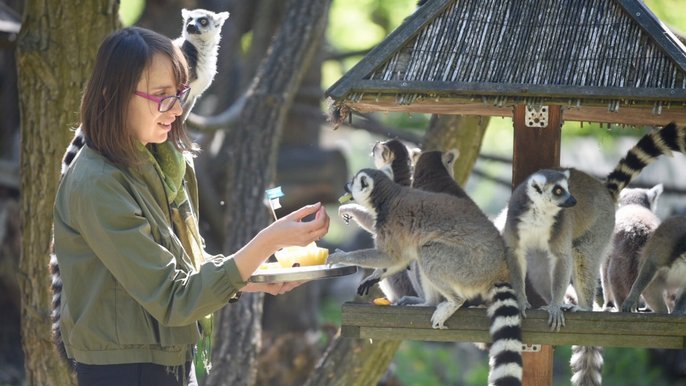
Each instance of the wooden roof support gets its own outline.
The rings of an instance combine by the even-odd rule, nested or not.
[[[545,108],[546,122],[545,126],[530,127],[526,124],[531,120],[526,117],[527,106],[521,104],[514,106],[513,114],[514,136],[512,174],[512,189],[516,188],[520,183],[524,181],[533,173],[541,169],[559,166],[560,158],[562,114],[560,105],[540,106],[541,110]],[[522,381],[524,386],[552,386],[553,377],[553,347],[548,345],[543,345],[540,351],[523,352],[522,356],[524,372]]]

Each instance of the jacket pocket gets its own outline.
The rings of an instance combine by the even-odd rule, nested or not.
[[[132,298],[128,294],[121,286],[117,284],[115,291],[116,304],[115,325],[117,339],[119,344],[159,344],[159,326],[156,320],[139,304]]]

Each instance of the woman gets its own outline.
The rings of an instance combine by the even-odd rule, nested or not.
[[[67,355],[75,361],[79,385],[179,385],[195,383],[192,366],[194,347],[200,336],[197,321],[219,309],[242,292],[265,292],[275,295],[289,291],[299,283],[275,284],[245,283],[250,276],[275,250],[290,245],[305,245],[322,237],[328,231],[329,219],[320,203],[304,207],[280,219],[261,231],[246,245],[231,256],[204,254],[196,216],[198,205],[195,175],[189,153],[193,148],[181,125],[182,102],[187,94],[187,69],[182,55],[169,39],[149,30],[133,27],[117,31],[105,39],[98,52],[93,72],[85,90],[81,108],[81,128],[86,138],[86,144],[62,178],[57,194],[54,211],[55,249],[63,282],[61,329]],[[314,220],[306,222],[300,220],[314,213]]]

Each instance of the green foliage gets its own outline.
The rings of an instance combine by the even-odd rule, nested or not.
[[[394,358],[396,376],[404,386],[453,385],[483,385],[487,383],[488,366],[486,358],[482,356],[484,360],[474,363],[459,357],[456,343],[443,344],[409,341],[403,341]]]
[[[145,0],[120,0],[119,13],[120,19],[124,27],[130,26],[135,24],[140,18],[145,8],[146,2]]]
[[[402,22],[405,18],[413,12],[416,2],[412,0],[395,0],[391,1],[373,0],[357,0],[353,2],[342,0],[334,0],[331,7],[330,16],[326,34],[328,42],[334,52],[354,52],[362,50],[368,50],[374,47]],[[324,64],[322,71],[322,82],[324,88],[328,88],[363,57],[363,55],[356,55],[347,58],[341,62],[330,61]]]
[[[449,343],[437,343],[410,341],[403,341],[394,359],[395,375],[404,386],[453,385],[475,386],[487,384],[488,360],[485,352],[470,350],[469,343],[468,346]],[[661,369],[651,365],[647,349],[629,348],[605,348],[604,353],[603,385],[659,386],[686,386],[686,381],[677,381],[666,378]],[[553,385],[558,386],[569,385],[571,374],[569,363],[571,352],[571,346],[555,346],[554,359]]]
[[[658,18],[676,31],[681,34],[686,34],[686,12],[683,12],[684,8],[684,0],[644,0],[644,2],[648,7]]]

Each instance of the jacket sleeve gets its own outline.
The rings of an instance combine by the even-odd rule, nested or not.
[[[218,256],[202,264],[199,271],[190,273],[179,268],[172,253],[153,239],[150,222],[142,214],[142,210],[123,184],[113,177],[96,179],[80,189],[75,189],[70,199],[70,209],[75,212],[75,219],[84,240],[121,286],[156,319],[164,326],[181,326],[190,324],[219,309],[246,284],[242,279],[232,256]]]

